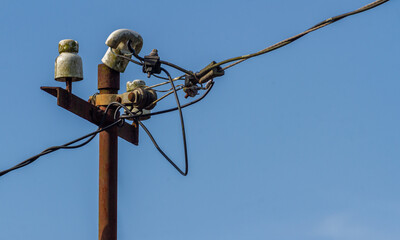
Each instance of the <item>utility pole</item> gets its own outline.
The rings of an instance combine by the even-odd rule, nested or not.
[[[121,102],[121,97],[117,95],[120,88],[120,72],[113,69],[104,64],[98,64],[98,87],[99,93],[95,102],[90,101],[86,101],[72,94],[72,82],[81,80],[83,79],[81,58],[77,55],[79,46],[76,41],[68,39],[60,41],[59,48],[60,55],[56,62],[56,67],[55,78],[57,81],[66,82],[66,89],[59,87],[41,87],[41,89],[57,98],[57,105],[101,127],[114,122],[113,111],[104,112],[111,102]],[[114,126],[99,133],[99,227],[98,240],[117,240],[117,215],[118,161],[118,136],[133,144],[138,146],[138,128],[134,121],[132,125],[125,122],[120,126]]]
[[[99,137],[99,236],[99,240],[117,240],[117,190],[118,186],[117,182],[118,176],[118,142],[117,125],[104,131],[100,132]],[[100,96],[104,94],[118,94],[120,83],[120,73],[110,68],[103,64],[98,64],[98,89],[100,92]],[[100,109],[104,111],[107,106],[100,106]]]
[[[131,30],[125,29],[119,29],[110,34],[105,43],[109,48],[102,59],[103,64],[98,64],[98,94],[93,96],[86,101],[72,94],[72,82],[83,80],[82,59],[78,54],[79,48],[78,42],[71,39],[67,39],[60,41],[58,49],[60,54],[56,59],[55,68],[55,80],[66,83],[66,89],[59,87],[41,87],[41,89],[57,98],[57,105],[91,122],[100,127],[109,126],[115,122],[115,116],[117,109],[116,105],[124,107],[130,111],[129,107],[143,113],[149,112],[156,105],[157,95],[156,91],[146,86],[144,81],[138,80],[127,83],[127,93],[117,94],[120,87],[120,73],[124,72],[129,62],[126,56],[132,53],[139,53],[143,44],[143,40],[139,34]],[[129,124],[124,121],[118,122],[122,124],[106,127],[99,134],[99,207],[98,240],[117,240],[117,199],[118,177],[118,136],[133,144],[138,146],[138,120],[131,118],[133,123]],[[161,63],[155,49],[149,56],[145,56],[146,63],[143,68],[148,74],[161,72]],[[182,175],[187,174],[187,167],[185,174],[173,164]],[[197,93],[197,85],[193,85],[195,90],[194,97]],[[215,76],[209,74],[204,77],[209,78]]]
[[[60,41],[58,50],[60,54],[56,59],[55,68],[55,80],[66,83],[66,89],[59,87],[41,87],[41,89],[57,98],[57,105],[101,127],[109,124],[116,123],[112,111],[108,112],[104,111],[115,103],[131,114],[122,119],[133,120],[132,125],[121,120],[121,125],[101,129],[99,140],[99,240],[117,240],[117,204],[118,172],[118,136],[133,144],[138,145],[138,119],[148,119],[151,114],[145,114],[151,111],[157,102],[173,92],[168,93],[162,97],[157,98],[157,93],[152,87],[160,86],[164,83],[154,85],[150,87],[146,86],[144,81],[136,80],[127,84],[127,92],[119,95],[118,91],[120,87],[120,73],[125,71],[130,60],[143,66],[143,72],[147,73],[149,77],[153,74],[158,74],[164,71],[167,75],[176,98],[178,108],[159,111],[154,114],[160,114],[176,110],[180,111],[182,130],[185,148],[186,172],[181,171],[165,154],[159,147],[147,129],[142,125],[158,150],[182,175],[187,176],[187,157],[185,133],[181,108],[188,106],[197,102],[207,95],[213,85],[212,78],[223,76],[225,70],[246,60],[275,50],[289,44],[310,33],[344,18],[377,7],[389,0],[378,0],[354,11],[330,18],[297,35],[293,36],[258,52],[228,59],[217,63],[213,62],[197,73],[186,70],[174,64],[164,61],[160,61],[157,50],[153,50],[149,55],[142,58],[138,56],[143,45],[143,38],[137,33],[128,29],[119,29],[110,34],[106,42],[108,49],[102,60],[103,64],[98,64],[98,89],[100,93],[94,101],[86,101],[72,94],[72,82],[83,80],[82,60],[78,55],[79,43],[71,39],[67,39]],[[186,96],[195,97],[200,89],[207,89],[206,93],[198,99],[181,107],[171,75],[164,69],[160,67],[162,63],[185,73],[185,81],[182,88]],[[0,176],[29,164],[41,156],[70,145],[80,139],[64,145],[50,148],[10,169],[0,172]],[[133,55],[139,59],[140,63],[129,58]],[[209,87],[204,88],[198,84],[210,83]],[[227,62],[232,64],[222,68]],[[184,76],[174,79],[180,80]]]

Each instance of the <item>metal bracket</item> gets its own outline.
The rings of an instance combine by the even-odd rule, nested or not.
[[[41,89],[57,98],[57,105],[83,118],[96,125],[99,125],[102,118],[105,113],[97,107],[78,97],[73,94],[68,92],[64,89],[59,87],[41,87]],[[125,123],[120,127],[118,127],[118,136],[131,143],[138,146],[138,128],[136,124],[132,125]],[[105,124],[113,122],[113,117],[111,113],[107,113],[106,122]]]
[[[119,97],[119,101],[118,100],[118,95],[116,94],[100,94],[95,96],[97,97],[95,98],[96,102],[95,106],[106,106],[113,102],[117,102],[120,102],[121,97],[120,99]]]

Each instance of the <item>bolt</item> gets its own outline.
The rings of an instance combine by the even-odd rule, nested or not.
[[[128,98],[132,103],[135,103],[137,100],[137,94],[134,90],[133,92],[129,93]]]
[[[120,96],[117,96],[116,99],[117,102],[121,103],[122,100]]]
[[[152,56],[158,56],[158,50],[157,49],[153,49],[149,55]]]

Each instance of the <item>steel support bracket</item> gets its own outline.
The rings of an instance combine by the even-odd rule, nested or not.
[[[41,87],[41,89],[57,98],[57,105],[81,117],[98,126],[102,118],[105,113],[97,107],[80,98],[60,87]],[[131,143],[138,146],[138,127],[136,124],[132,125],[125,123],[120,127],[118,127],[118,136]],[[113,123],[113,117],[111,113],[108,113],[105,122],[108,123]]]

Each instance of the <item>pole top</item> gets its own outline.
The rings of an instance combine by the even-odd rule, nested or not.
[[[98,67],[98,90],[107,89],[119,90],[120,88],[120,72],[116,71],[104,64],[99,64]]]

